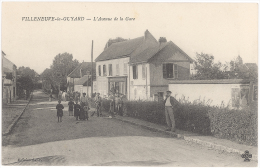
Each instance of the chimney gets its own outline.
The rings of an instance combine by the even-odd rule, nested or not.
[[[166,43],[167,41],[168,40],[164,37],[160,37],[160,39],[158,40],[161,46],[162,43]]]
[[[149,32],[148,29],[147,29],[144,34],[144,38],[147,39],[148,37]]]

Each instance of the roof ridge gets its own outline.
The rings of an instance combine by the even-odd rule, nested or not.
[[[68,77],[76,71],[82,64],[83,63],[79,63],[79,64],[68,76]]]

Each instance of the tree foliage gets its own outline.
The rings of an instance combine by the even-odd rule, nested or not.
[[[38,75],[34,70],[28,67],[26,67],[22,66],[17,69],[17,93],[19,97],[23,97],[24,95],[24,89],[26,92],[27,97],[28,97],[30,92],[33,90],[35,85],[38,81],[39,80]]]
[[[195,63],[195,67],[194,68],[197,72],[193,77],[193,79],[203,80],[212,79],[223,79],[227,78],[226,73],[225,75],[224,70],[226,67],[227,66],[221,63],[222,62],[214,63],[214,56],[208,54],[200,53],[202,54],[196,53]]]
[[[46,68],[41,75],[41,78],[43,82],[43,86],[45,90],[48,90],[53,89],[54,92],[57,92],[59,88],[59,85],[61,90],[66,90],[67,84],[67,77],[79,64],[78,60],[74,59],[73,61],[73,55],[66,52],[65,53],[59,54],[55,56],[53,62],[50,67],[51,68]]]

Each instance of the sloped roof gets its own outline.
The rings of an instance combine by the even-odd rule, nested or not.
[[[194,60],[191,58],[182,50],[175,44],[171,41],[168,42],[161,46],[157,53],[152,57],[148,60],[151,61],[157,61],[161,62],[166,60],[170,58],[178,60],[186,60],[192,63]],[[178,57],[180,58],[177,58]]]
[[[75,78],[81,78],[80,72],[81,70],[82,76],[83,76],[87,74],[87,71],[91,72],[92,70],[92,63],[90,62],[83,62],[79,64],[68,76],[68,77]],[[97,63],[93,62],[93,78],[95,78],[96,74],[96,64]]]
[[[126,57],[130,57],[130,63],[133,63],[131,64],[146,62],[157,55],[159,55],[157,53],[163,50],[167,50],[166,53],[167,54],[171,56],[175,53],[177,52],[181,53],[182,58],[184,56],[188,61],[193,62],[193,60],[184,52],[176,45],[172,42],[171,41],[166,43],[159,43],[147,29],[144,34],[144,36],[140,37],[130,40],[122,42],[113,43],[110,47],[106,48],[96,59],[95,61],[101,61],[120,58]],[[165,46],[170,46],[170,50],[169,47],[166,49],[163,49],[167,47]]]
[[[74,82],[74,85],[78,85],[89,86],[91,85],[91,76],[87,77],[89,76],[85,75],[77,81]]]
[[[139,37],[137,38],[121,42],[114,43],[103,51],[95,60],[97,63],[97,61],[101,61],[113,59],[124,57],[126,57],[130,55],[143,41],[144,39],[144,37]]]

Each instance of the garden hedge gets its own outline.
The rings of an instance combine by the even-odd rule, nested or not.
[[[185,103],[181,103],[180,108],[176,111],[175,116],[176,128],[182,130],[198,133],[204,135],[211,135],[220,138],[228,139],[239,142],[251,145],[257,145],[257,103],[249,108],[245,109],[232,109],[217,107],[211,107],[203,104]],[[154,102],[150,101],[124,101],[125,110],[124,112],[126,116],[140,119],[154,123],[164,125],[166,125],[164,109],[163,103]],[[109,106],[110,104],[108,100],[103,100],[103,110],[109,111]]]

